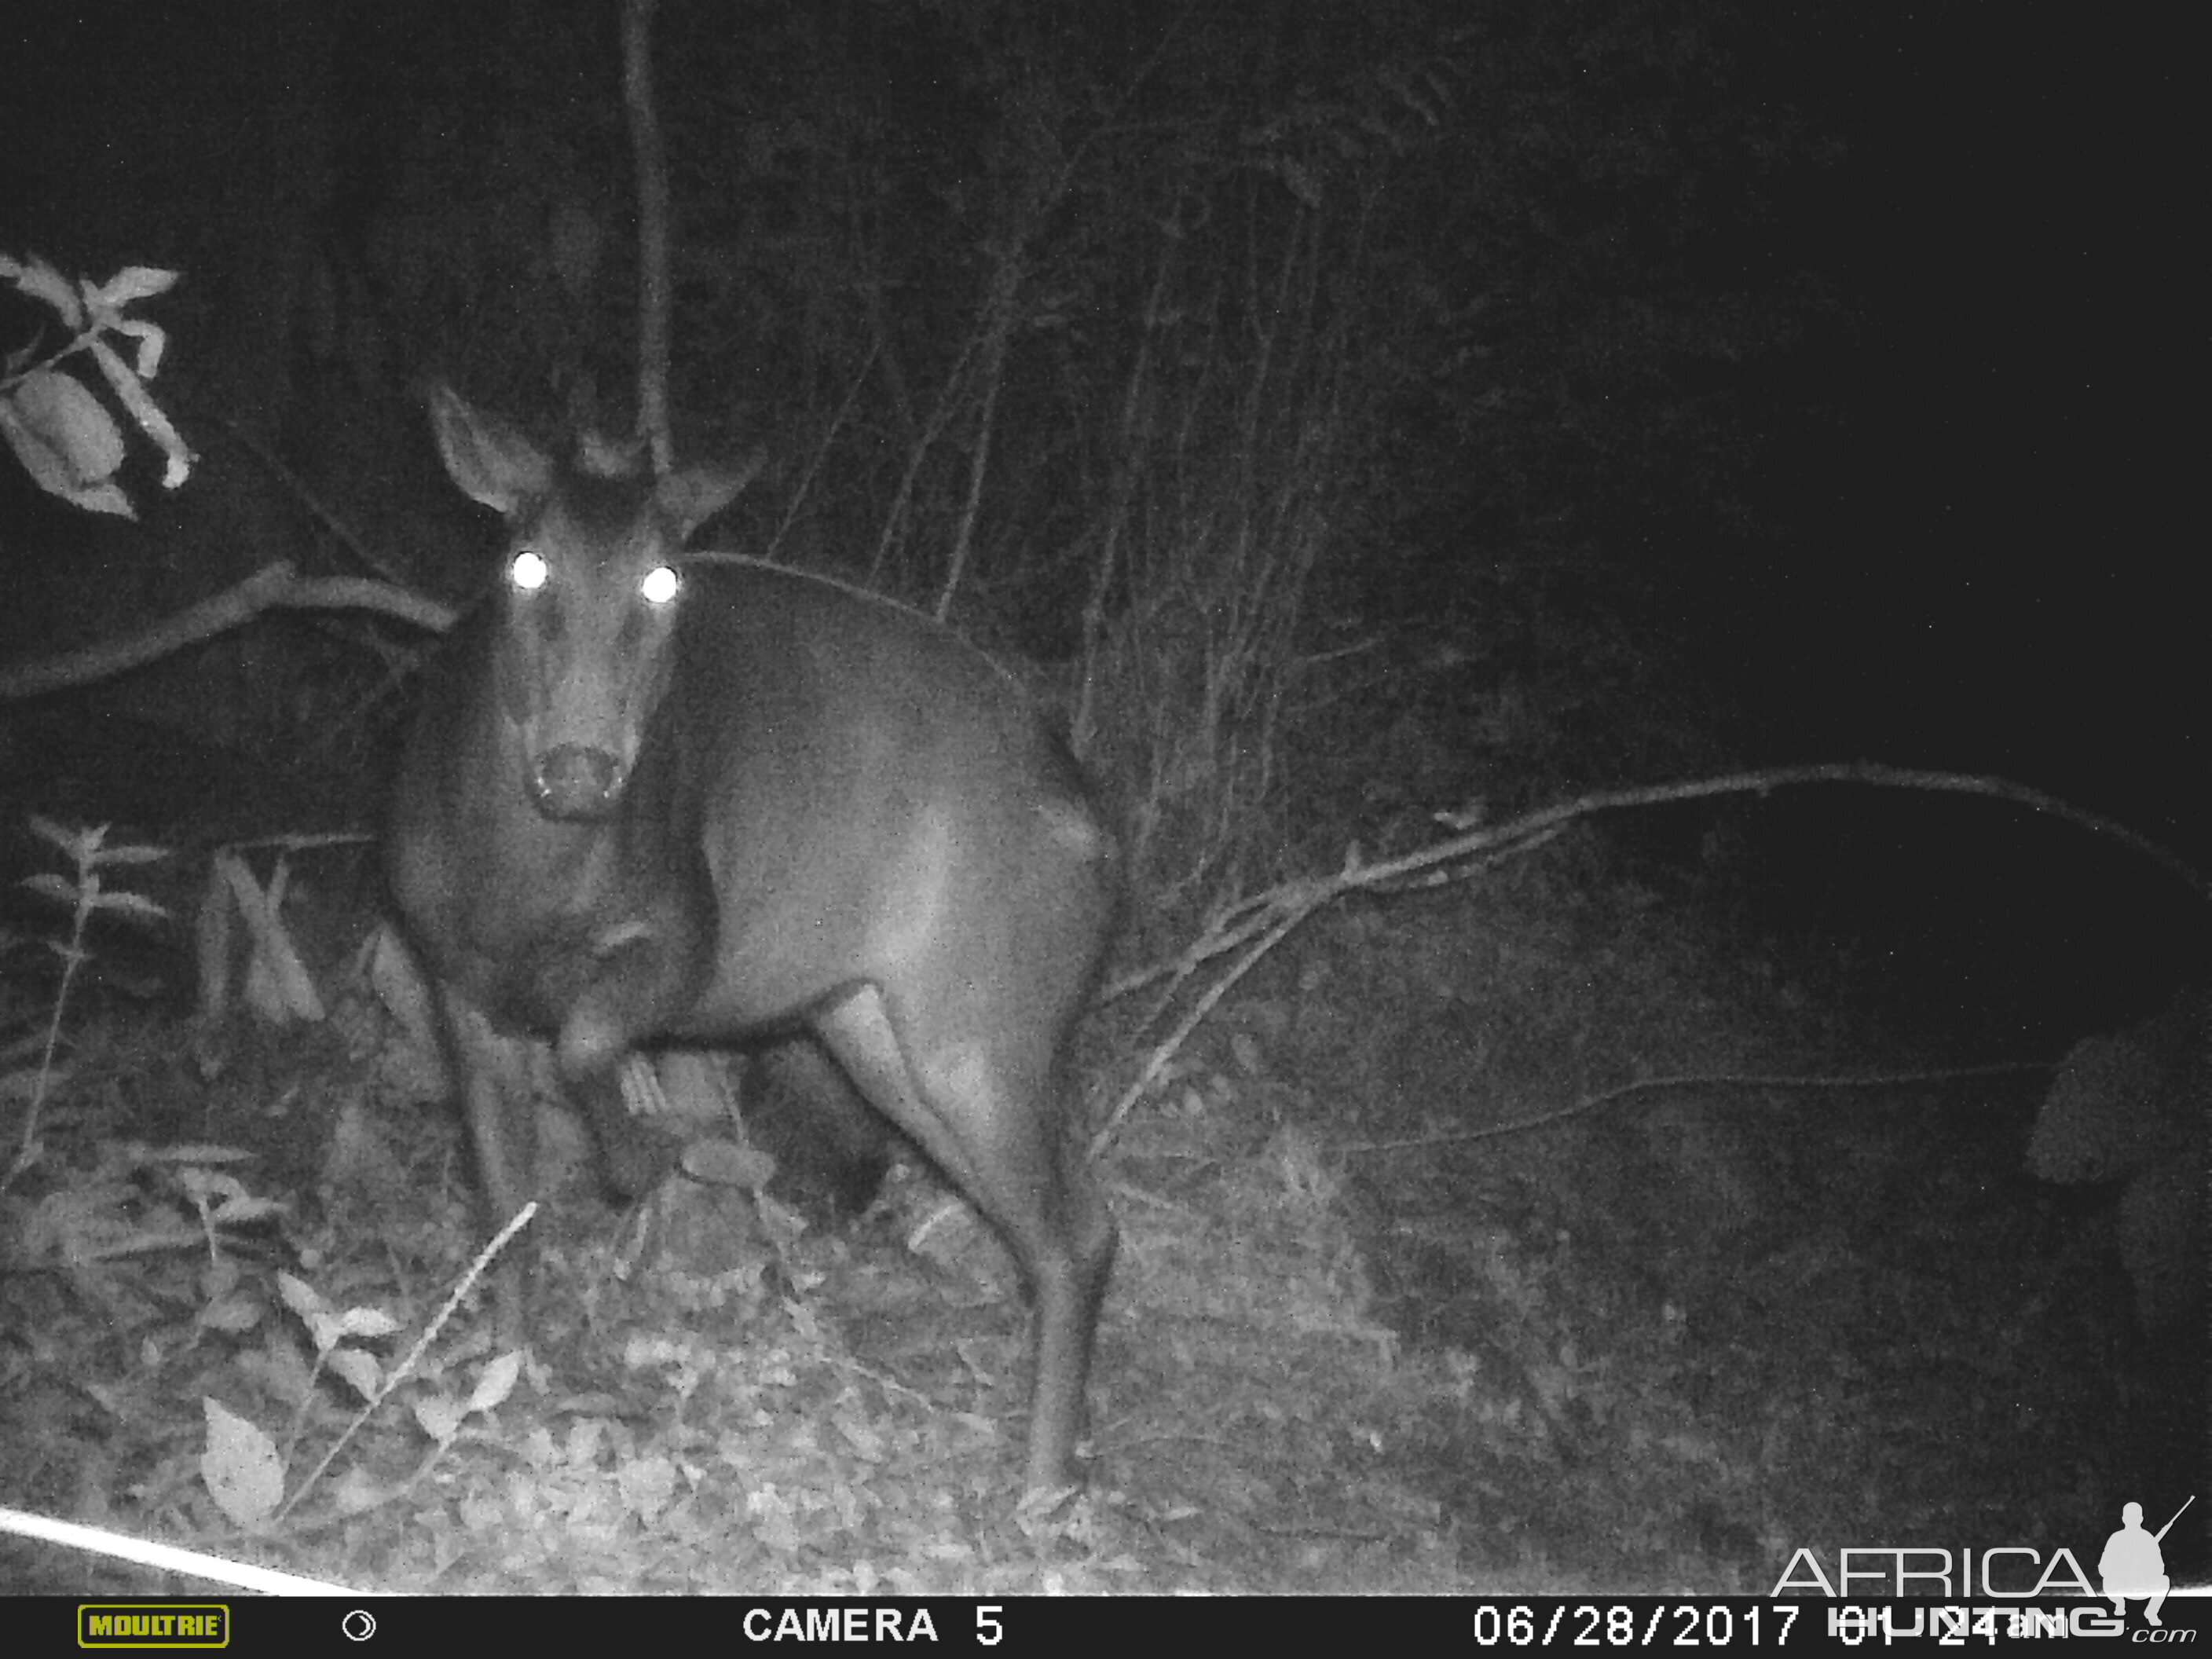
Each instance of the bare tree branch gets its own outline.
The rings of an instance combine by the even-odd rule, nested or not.
[[[401,620],[437,634],[450,630],[457,613],[447,605],[386,582],[358,577],[301,577],[289,562],[280,560],[225,590],[129,635],[0,668],[0,702],[17,701],[105,679],[223,633],[266,611],[278,610],[366,610]]]
[[[1380,864],[1364,864],[1355,846],[1334,876],[1297,878],[1231,905],[1215,916],[1200,937],[1173,958],[1126,975],[1106,987],[1100,1000],[1107,1002],[1164,977],[1170,981],[1145,1025],[1163,1014],[1183,981],[1206,961],[1251,943],[1250,946],[1157,1046],[1110,1109],[1091,1145],[1095,1157],[1146,1089],[1231,986],[1313,912],[1350,892],[1369,890],[1401,890],[1459,881],[1557,837],[1572,820],[1600,812],[1735,793],[1764,794],[1780,787],[1826,783],[1980,795],[2021,805],[2106,837],[2168,872],[2202,901],[2212,903],[2212,879],[2177,854],[2131,829],[2033,787],[2001,778],[1898,768],[1871,763],[1831,763],[1786,767],[1680,782],[1594,792],[1493,827],[1473,830]],[[1609,1097],[1601,1095],[1567,1110],[1581,1110]],[[1522,1127],[1565,1112],[1508,1127]]]

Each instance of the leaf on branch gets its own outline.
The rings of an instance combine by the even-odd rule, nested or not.
[[[489,1363],[480,1375],[465,1410],[470,1413],[488,1413],[504,1401],[511,1393],[520,1375],[524,1353],[519,1349],[507,1352]]]
[[[52,872],[41,872],[21,878],[20,884],[32,892],[68,906],[75,906],[79,893],[75,885],[61,876]]]
[[[274,1442],[253,1423],[228,1409],[210,1396],[203,1398],[208,1433],[200,1463],[202,1477],[216,1504],[234,1523],[248,1528],[258,1525],[272,1515],[282,1495],[283,1464]]]
[[[282,861],[269,889],[262,889],[242,857],[225,848],[216,854],[216,866],[227,881],[253,945],[241,990],[248,1006],[266,1024],[279,1025],[296,1021],[320,1023],[327,1015],[313,977],[290,938],[281,912],[287,870]]]
[[[172,270],[133,265],[125,267],[104,284],[87,289],[87,298],[95,306],[115,308],[166,292],[179,280],[179,273]]]
[[[100,847],[94,854],[93,861],[102,866],[112,864],[139,865],[160,860],[171,856],[171,849],[155,845],[125,843],[111,847]]]
[[[9,278],[21,293],[47,303],[72,331],[82,329],[85,319],[76,291],[59,270],[35,254],[21,263],[0,255],[0,276]]]
[[[82,862],[83,854],[98,848],[109,826],[69,826],[40,814],[33,813],[29,816],[29,826],[35,836],[65,853],[76,862]]]
[[[328,1357],[329,1369],[350,1386],[363,1401],[374,1401],[382,1382],[382,1369],[374,1356],[361,1349],[340,1348]]]
[[[140,380],[149,380],[157,376],[167,341],[167,331],[158,325],[143,319],[120,319],[113,325],[112,331],[137,340],[137,347],[134,368]]]
[[[112,390],[143,431],[162,448],[167,459],[163,477],[164,489],[175,489],[188,477],[193,456],[166,416],[148,394],[140,378],[105,341],[95,338],[89,343],[89,351],[106,378]],[[160,354],[156,348],[151,359],[157,366]]]
[[[33,370],[0,397],[0,432],[33,483],[48,493],[85,509],[136,518],[127,498],[112,479],[125,455],[122,437],[114,420],[84,386],[70,376],[49,369]]]
[[[118,915],[131,920],[149,924],[168,921],[170,913],[155,901],[141,895],[126,891],[106,891],[98,894],[90,908],[101,913]]]

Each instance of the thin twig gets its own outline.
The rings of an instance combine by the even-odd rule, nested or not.
[[[365,1402],[323,1456],[278,1510],[270,1524],[282,1523],[315,1486],[353,1437],[411,1375],[422,1356],[507,1243],[535,1217],[539,1206],[535,1200],[525,1204],[478,1253],[447,1297],[402,1359],[386,1374],[374,1396]]]
[[[1638,1079],[1586,1096],[1566,1106],[1481,1128],[1374,1141],[1332,1144],[1331,1152],[1361,1155],[1476,1142],[1556,1123],[1641,1091],[1682,1088],[1766,1088],[1791,1089],[1892,1087],[1971,1079],[2057,1071],[2063,1060],[1990,1062],[1966,1066],[1852,1076],[1829,1076],[1742,1073],[1679,1074]]]
[[[322,528],[372,574],[397,588],[406,586],[402,574],[385,562],[307,483],[304,479],[243,424],[208,410],[195,400],[192,411],[197,417],[221,427],[288,491]]]

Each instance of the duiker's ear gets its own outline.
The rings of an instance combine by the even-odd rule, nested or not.
[[[523,505],[545,494],[554,480],[551,461],[516,429],[474,409],[442,383],[431,388],[429,404],[433,429],[442,460],[450,477],[466,495],[506,517],[514,517]]]
[[[678,540],[686,539],[701,526],[725,507],[752,480],[765,462],[763,452],[756,451],[736,466],[697,466],[683,469],[661,479],[655,487],[655,501],[678,528]]]

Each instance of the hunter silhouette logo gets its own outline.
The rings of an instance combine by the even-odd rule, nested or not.
[[[2063,1633],[2051,1620],[2071,1624],[2076,1635],[2114,1636],[2123,1632],[2128,1601],[2142,1601],[2146,1625],[2160,1629],[2162,1606],[2172,1589],[2161,1546],[2169,1532],[2196,1501],[2192,1493],[2155,1534],[2143,1528],[2142,1504],[2130,1501],[2122,1506],[2122,1527],[2110,1535],[2097,1562],[2100,1589],[2074,1551],[2063,1546],[2047,1553],[2033,1547],[1988,1545],[1957,1549],[1937,1546],[1849,1547],[1838,1551],[1832,1578],[1811,1547],[1798,1547],[1770,1593],[1774,1598],[1808,1594],[1843,1601],[1936,1596],[1949,1601],[1997,1603],[1982,1611],[1993,1615],[2008,1605],[2020,1616],[2045,1621],[2039,1633]],[[2110,1614],[2095,1605],[2100,1600],[2112,1603]],[[2185,1589],[2183,1595],[2211,1593]]]
[[[2115,1615],[2124,1618],[2126,1601],[2131,1598],[2148,1599],[2143,1616],[2148,1626],[2160,1626],[2159,1611],[2172,1587],[2166,1572],[2160,1543],[2173,1524],[2195,1500],[2192,1493],[2155,1535],[2143,1531],[2142,1505],[2131,1501],[2124,1505],[2122,1528],[2110,1536],[2100,1560],[2100,1572],[2104,1595],[2111,1600]]]

